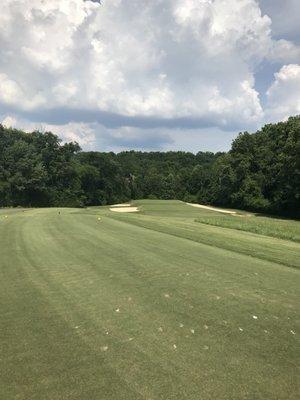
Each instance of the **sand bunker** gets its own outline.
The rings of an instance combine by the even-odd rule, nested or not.
[[[206,209],[222,213],[234,215],[237,215],[237,212],[229,210],[221,209],[213,207],[197,204],[187,203],[185,203],[194,207]]]
[[[110,208],[110,211],[117,212],[126,213],[135,212],[139,212],[138,207],[124,206],[123,205],[120,207],[116,207],[116,206],[112,208]]]

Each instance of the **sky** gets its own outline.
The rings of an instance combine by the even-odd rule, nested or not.
[[[300,113],[300,0],[100,0],[1,0],[0,27],[0,121],[4,126],[30,130],[52,131],[64,141],[77,141],[84,150],[115,151],[131,150],[156,151],[178,150],[191,151],[227,151],[238,133],[244,131],[254,132],[266,123],[281,121]]]

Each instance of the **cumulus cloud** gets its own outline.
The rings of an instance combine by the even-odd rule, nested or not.
[[[44,131],[50,131],[56,134],[62,138],[63,142],[75,141],[86,150],[92,150],[96,148],[101,151],[113,151],[117,152],[129,150],[141,150],[146,151],[163,150],[177,150],[197,152],[200,151],[222,151],[229,150],[232,140],[236,135],[236,131],[226,131],[216,128],[199,128],[179,129],[164,127],[143,129],[143,128],[127,126],[109,128],[99,123],[69,123],[60,125],[35,123],[12,115],[5,115],[0,118],[0,123],[5,126],[24,130],[30,132],[35,130]]]
[[[299,18],[299,0],[259,0],[259,4],[262,12],[266,14],[271,18],[272,22],[272,33],[274,37],[281,39],[281,38],[295,41],[300,45]]]
[[[60,125],[41,123],[35,123],[25,119],[12,115],[7,115],[0,117],[0,123],[7,128],[12,128],[21,129],[28,133],[36,130],[44,132],[49,131],[59,136],[63,142],[77,142],[80,146],[86,150],[91,150],[96,147],[103,151],[107,151],[111,150],[118,151],[133,149],[141,150],[142,149],[152,150],[157,149],[164,149],[165,146],[170,147],[174,142],[172,136],[173,130],[157,128],[144,130],[140,128],[125,126],[112,128],[108,128],[101,124],[97,123],[69,123]]]
[[[275,80],[268,90],[267,93],[268,102],[267,107],[267,114],[270,120],[274,118],[279,119],[287,119],[291,115],[296,115],[300,114],[300,65],[294,64],[290,64],[282,67],[275,75]]]
[[[270,17],[263,14],[257,0],[105,0],[101,1],[83,0],[2,0],[0,19],[0,109],[11,115],[21,115],[24,119],[41,121],[52,126],[63,124],[67,131],[78,132],[76,125],[89,137],[88,126],[96,136],[106,127],[110,133],[106,136],[113,140],[113,125],[120,127],[123,135],[115,137],[121,142],[142,143],[140,132],[144,126],[145,146],[152,134],[154,143],[159,147],[156,128],[163,127],[161,143],[171,143],[170,134],[164,134],[171,126],[192,129],[204,127],[213,127],[229,130],[257,127],[264,120],[266,111],[255,84],[255,71],[262,62],[297,64],[300,55],[298,46],[285,39],[275,40],[272,36],[272,22]],[[270,93],[269,103],[274,104]],[[269,111],[277,108],[269,105]]]
[[[60,125],[33,122],[13,115],[5,115],[0,118],[0,123],[4,126],[8,128],[22,129],[26,132],[39,131],[44,132],[48,131],[53,133],[57,135],[61,138],[63,142],[69,142],[71,141],[76,142],[85,149],[90,150],[94,148],[96,142],[95,129],[90,124],[82,123],[75,123],[71,122],[66,124]]]
[[[270,51],[268,57],[269,60],[275,62],[292,63],[296,63],[300,61],[300,46],[298,46],[291,42],[284,39],[279,39],[281,40],[275,41],[274,40],[273,45]]]

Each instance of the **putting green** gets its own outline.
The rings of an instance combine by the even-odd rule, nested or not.
[[[0,399],[37,400],[152,399],[190,399],[237,399],[298,399],[299,394],[297,362],[299,358],[299,243],[228,228],[200,223],[198,218],[217,217],[215,212],[190,206],[177,201],[136,201],[131,204],[140,208],[138,213],[113,213],[106,207],[83,209],[62,209],[0,210]],[[294,230],[300,227],[292,221]]]

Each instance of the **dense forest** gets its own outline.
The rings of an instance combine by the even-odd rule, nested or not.
[[[37,132],[28,133],[18,130],[0,126],[0,207],[15,206],[35,207],[54,206],[66,206],[79,207],[110,204],[139,198],[178,199],[189,202],[196,202],[283,215],[299,216],[300,184],[300,115],[276,124],[268,124],[254,134],[242,133],[233,141],[231,150],[226,153],[199,152],[195,154],[187,152],[149,152],[129,151],[118,153],[82,152],[77,143],[62,144],[59,138],[50,132]]]

